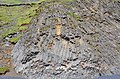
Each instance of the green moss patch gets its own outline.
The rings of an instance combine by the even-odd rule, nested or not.
[[[29,27],[25,26],[17,27],[12,26],[11,28],[7,28],[3,29],[5,31],[1,34],[2,36],[2,38],[9,36],[8,35],[16,33],[16,32],[25,30]]]
[[[0,38],[2,39],[10,34],[13,34],[21,30],[25,30],[29,27],[26,27],[30,24],[32,24],[30,22],[33,17],[36,16],[36,11],[34,10],[38,9],[39,5],[38,7],[38,4],[34,5],[29,6],[31,5],[20,6],[6,7],[7,6],[0,7],[0,27],[1,25],[0,30]],[[5,25],[5,29],[4,27]]]
[[[17,33],[17,32],[22,30],[22,31],[26,30],[28,25],[31,24],[31,19],[36,16],[37,16],[37,12],[38,14],[40,9],[41,11],[39,12],[44,12],[43,8],[44,9],[43,7],[47,6],[45,5],[46,6],[41,6],[40,7],[39,2],[45,1],[46,2],[55,1],[53,0],[38,0],[38,2],[31,3],[31,5],[17,6],[11,6],[13,7],[9,6],[10,7],[4,6],[0,6],[0,39],[2,39],[6,37],[11,34]],[[17,4],[15,3],[20,3],[23,1],[19,0],[1,0],[1,2],[10,3],[15,4],[13,3]],[[67,1],[68,2],[74,1],[72,0],[61,0],[63,1],[58,2],[60,1],[56,2],[58,1],[55,2],[59,3],[63,2],[63,3]],[[45,30],[46,30],[50,27],[46,27],[44,28],[42,29]],[[73,16],[78,19],[79,17],[76,15]],[[70,12],[69,14],[72,16],[72,15]],[[4,27],[5,25],[5,29]],[[22,33],[21,34],[22,36]]]
[[[17,43],[21,36],[22,35],[20,35],[16,37],[12,37],[9,41],[12,43]]]
[[[3,68],[5,67],[1,68],[0,69],[0,74],[6,74],[4,73],[9,72],[9,68]]]
[[[20,28],[19,26],[19,31],[21,31],[22,29],[22,31],[27,29],[29,27],[25,26],[21,26]]]
[[[0,25],[2,26],[9,23],[14,21],[14,23],[17,23],[15,24],[20,25],[24,23],[29,23],[32,18],[35,14],[36,13],[35,10],[39,7],[36,5],[32,5],[34,6],[21,6],[7,7],[3,6],[5,7],[0,7]]]
[[[7,29],[9,28],[2,29],[5,31],[1,34],[2,38],[3,38],[9,35],[9,34],[13,34],[17,32],[18,31],[18,27],[10,27],[12,28]]]

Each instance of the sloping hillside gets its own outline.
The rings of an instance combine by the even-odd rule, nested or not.
[[[31,22],[32,22],[28,29],[29,30],[18,42],[15,46],[12,52],[15,69],[18,73],[22,73],[26,78],[31,79],[49,79],[47,78],[54,79],[92,79],[101,76],[107,75],[120,74],[120,2],[117,0],[89,0],[91,1],[85,0],[66,0],[58,1],[60,0],[52,1],[54,0],[50,1],[45,1],[39,4],[39,8],[37,10],[37,17],[33,18]]]
[[[11,51],[16,43],[17,43],[21,36],[22,36],[26,33],[28,26],[32,23],[30,22],[32,18],[36,16],[36,10],[38,7],[38,3],[29,3],[29,5],[13,6],[4,6],[0,4],[0,75],[2,74],[4,75],[5,73],[7,74],[5,75],[16,76],[12,66],[13,66],[11,62]],[[5,71],[2,70],[7,68],[8,69],[10,70]],[[10,4],[4,4],[7,5],[12,5]],[[8,73],[6,73],[8,71],[10,72]],[[15,3],[11,4],[14,5],[14,4]]]

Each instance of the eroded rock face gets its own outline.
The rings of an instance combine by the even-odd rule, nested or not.
[[[92,1],[84,0],[85,1],[77,0],[79,1],[67,2],[56,2],[58,1],[52,2],[44,2],[40,4],[40,9],[39,7],[38,14],[39,14],[37,18],[33,19],[33,23],[29,28],[29,32],[24,35],[15,46],[13,50],[13,58],[15,69],[18,72],[23,73],[26,78],[31,79],[92,79],[100,76],[107,75],[120,74],[120,20],[120,5],[118,1],[109,3],[109,0],[103,1],[105,0],[90,0]]]

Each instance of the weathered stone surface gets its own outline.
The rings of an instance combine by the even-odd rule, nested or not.
[[[3,54],[0,53],[0,60],[4,59],[3,58]]]
[[[26,79],[21,77],[16,77],[4,76],[0,76],[0,79]]]
[[[120,75],[115,75],[111,76],[106,76],[95,78],[98,79],[120,79]]]
[[[23,36],[15,46],[12,52],[13,57],[13,61],[15,68],[16,71],[22,73],[26,78],[31,79],[85,79],[92,79],[96,77],[107,75],[120,74],[120,20],[120,14],[119,16],[120,9],[119,11],[120,6],[119,1],[114,1],[110,2],[110,0],[93,0],[87,1],[89,0],[83,0],[85,1],[77,0],[79,1],[67,2],[56,2],[58,1],[52,2],[42,2],[38,11],[37,10],[38,16],[32,20],[33,24],[29,27],[29,31]],[[55,34],[57,33],[56,31],[58,27],[61,27],[60,31],[59,29],[59,34]]]

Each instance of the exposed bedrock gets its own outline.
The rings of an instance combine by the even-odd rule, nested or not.
[[[120,74],[120,2],[116,0],[117,1],[103,0],[77,0],[79,1],[65,2],[59,1],[43,2],[40,4],[40,8],[37,10],[38,16],[34,18],[33,18],[32,22],[33,24],[29,27],[29,31],[21,38],[15,46],[12,52],[13,52],[13,62],[16,71],[23,74],[26,78],[31,79],[92,79],[101,76],[117,74]]]

